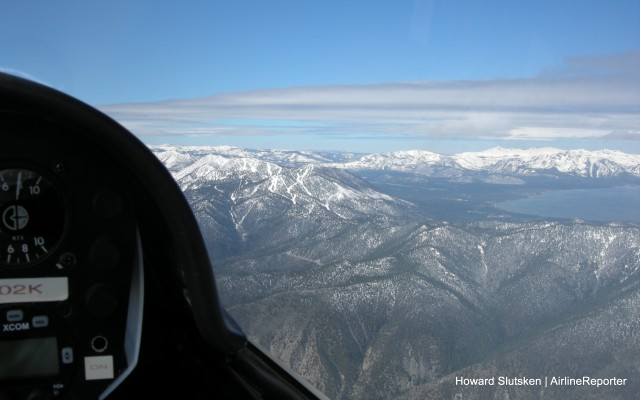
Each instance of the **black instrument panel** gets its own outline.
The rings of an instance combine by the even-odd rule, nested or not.
[[[0,111],[3,138],[0,148],[0,325],[0,355],[3,365],[0,369],[0,397],[10,399],[24,399],[36,396],[47,398],[99,398],[133,362],[132,350],[128,350],[127,325],[131,331],[130,310],[139,299],[139,287],[132,287],[135,271],[141,271],[131,178],[114,160],[73,128],[32,115]]]

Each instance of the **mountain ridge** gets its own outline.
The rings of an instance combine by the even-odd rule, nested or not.
[[[624,153],[616,150],[563,150],[555,148],[510,149],[499,147],[477,152],[464,152],[448,156],[432,152],[419,150],[409,150],[384,153],[361,154],[345,152],[324,152],[279,150],[275,151],[253,150],[227,146],[206,146],[190,147],[168,146],[150,146],[170,170],[175,171],[202,154],[217,155],[222,157],[254,159],[272,163],[281,166],[296,166],[315,164],[353,171],[370,170],[404,172],[426,175],[443,170],[466,172],[483,172],[516,176],[528,176],[544,174],[558,174],[578,177],[597,178],[615,177],[624,175],[640,179],[640,155]],[[334,158],[328,157],[330,153]]]
[[[554,374],[629,375],[639,354],[634,346],[640,338],[640,239],[638,223],[592,222],[568,219],[533,219],[502,214],[490,205],[495,198],[521,189],[517,184],[496,186],[489,176],[502,183],[537,179],[506,167],[518,162],[516,152],[499,148],[473,157],[490,158],[484,170],[463,169],[446,157],[418,151],[387,153],[394,157],[316,152],[257,151],[226,147],[162,147],[153,150],[177,179],[196,215],[212,260],[222,301],[250,339],[333,399],[436,398],[549,398],[554,399],[600,397],[630,399],[640,388],[640,381],[614,392],[602,388],[587,394],[583,388],[477,388],[452,385],[456,376],[474,377]],[[429,207],[405,199],[386,189],[400,186],[413,192],[416,200],[447,194]],[[563,173],[557,167],[555,174],[566,177],[559,187],[572,179],[605,180],[612,177],[603,173],[581,177]],[[521,152],[526,159],[562,154],[553,148]],[[338,166],[351,163],[392,166],[386,170],[347,169]],[[472,212],[477,216],[469,220],[449,220],[450,216]],[[588,158],[594,154],[568,153]]]

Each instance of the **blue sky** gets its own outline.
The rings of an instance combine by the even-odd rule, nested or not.
[[[416,148],[449,153],[490,147],[496,144],[512,147],[546,146],[620,149],[640,154],[640,1],[375,1],[202,1],[180,2],[138,1],[0,1],[0,69],[35,79],[82,99],[113,116],[148,143],[225,144],[254,147],[333,149],[376,151]]]

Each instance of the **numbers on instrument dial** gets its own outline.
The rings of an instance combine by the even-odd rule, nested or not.
[[[55,249],[61,241],[65,227],[66,216],[65,205],[58,189],[47,177],[33,170],[24,168],[11,168],[0,170],[0,266],[24,266],[33,264],[43,259]]]

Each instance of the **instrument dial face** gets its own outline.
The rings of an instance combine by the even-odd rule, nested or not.
[[[0,169],[0,266],[27,266],[41,261],[58,246],[64,233],[66,217],[65,204],[58,190],[52,182],[40,173],[29,169],[22,168]]]

